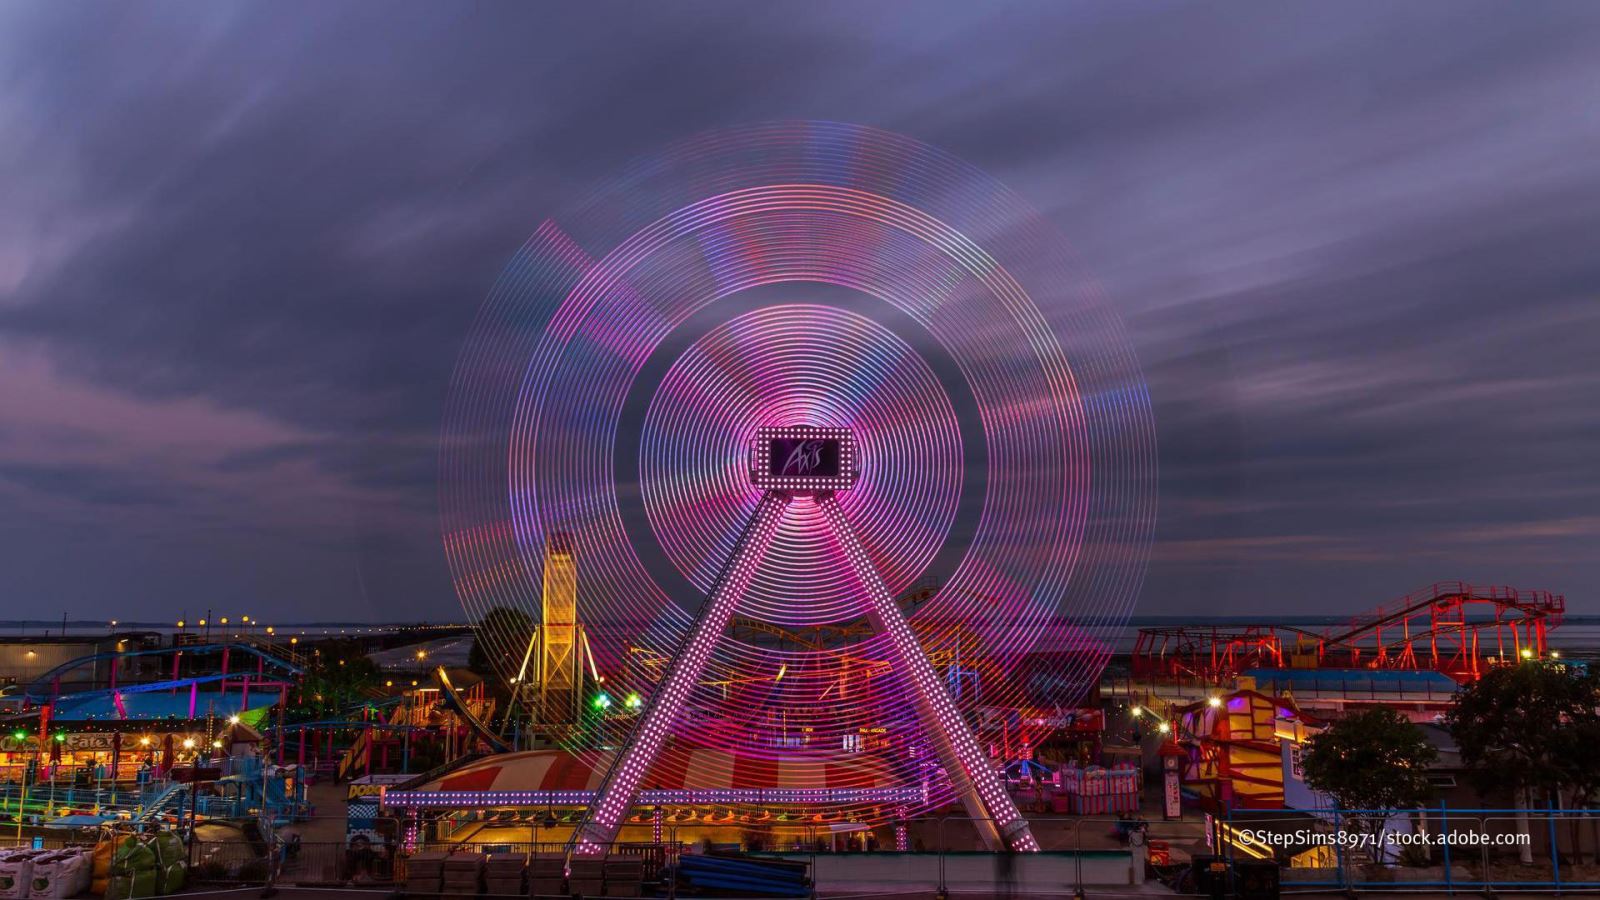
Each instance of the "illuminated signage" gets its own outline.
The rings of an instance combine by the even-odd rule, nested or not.
[[[1175,754],[1163,757],[1163,815],[1165,819],[1172,820],[1181,818],[1182,804],[1179,758]]]
[[[751,446],[751,479],[756,486],[776,490],[829,491],[846,489],[855,483],[856,475],[853,438],[847,429],[802,426],[760,428]]]
[[[411,780],[414,776],[405,774],[377,774],[362,777],[347,784],[347,801],[353,801],[365,797],[381,797],[387,789],[395,785]]]
[[[834,439],[802,438],[775,438],[768,441],[768,471],[779,477],[828,478],[837,478],[840,470],[840,442]]]
[[[109,753],[113,752],[115,739],[112,733],[78,733],[66,733],[62,746],[65,751],[76,753]],[[31,732],[20,741],[11,732],[0,737],[0,753],[34,753],[38,747],[38,733]],[[149,745],[140,745],[140,735],[123,734],[120,750],[125,754],[156,751],[160,750],[159,737]],[[205,736],[199,733],[174,734],[174,742],[180,746],[185,737],[199,739]]]

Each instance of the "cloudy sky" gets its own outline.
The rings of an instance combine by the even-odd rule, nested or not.
[[[1600,6],[1592,3],[874,4],[121,4],[0,3],[0,617],[169,618],[209,606],[281,619],[459,617],[439,543],[434,462],[446,380],[472,315],[504,262],[535,227],[633,158],[703,129],[774,118],[842,119],[899,131],[953,151],[1010,184],[1064,230],[1125,317],[1151,384],[1162,447],[1161,523],[1141,613],[1354,612],[1435,580],[1460,579],[1562,590],[1577,612],[1600,612]]]

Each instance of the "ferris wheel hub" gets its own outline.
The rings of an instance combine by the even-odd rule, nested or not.
[[[798,494],[829,492],[848,489],[854,485],[859,474],[853,436],[848,429],[810,426],[760,427],[750,445],[750,478],[755,487]]]

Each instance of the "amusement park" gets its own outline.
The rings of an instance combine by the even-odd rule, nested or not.
[[[1113,900],[1600,895],[1600,289],[1600,3],[1575,0],[1202,4],[1175,0],[577,3],[8,0],[0,4],[0,835],[0,900],[139,900],[161,896],[427,900]]]
[[[834,647],[875,625],[777,627],[730,616],[717,630],[779,662],[764,674],[696,676],[681,718],[640,767],[612,827],[594,824],[658,698],[673,685],[674,661],[597,622],[584,621],[584,567],[568,535],[556,533],[543,555],[544,592],[534,616],[498,607],[474,625],[249,628],[207,637],[182,629],[8,639],[0,656],[11,667],[44,649],[94,651],[42,669],[5,693],[3,826],[20,849],[0,854],[0,875],[37,869],[47,897],[84,890],[138,896],[244,881],[464,894],[450,879],[467,879],[483,894],[801,896],[842,883],[917,890],[938,860],[944,890],[982,892],[993,851],[1039,854],[1029,871],[1055,885],[1110,893],[1144,884],[1200,890],[1189,873],[1222,859],[1241,890],[1313,890],[1355,864],[1355,852],[1318,845],[1272,847],[1240,836],[1267,828],[1283,835],[1332,827],[1337,804],[1306,777],[1308,746],[1334,723],[1364,710],[1392,710],[1439,750],[1426,766],[1437,806],[1390,824],[1397,831],[1447,828],[1446,815],[1514,836],[1517,817],[1473,813],[1507,801],[1474,785],[1445,721],[1461,692],[1495,674],[1537,665],[1586,670],[1557,649],[1564,598],[1542,592],[1441,582],[1346,623],[1124,626],[1098,639],[1105,674],[1089,684],[1033,677],[1061,663],[1053,646],[1028,654],[1011,673],[999,668],[974,635],[935,619],[909,628],[966,739],[944,758],[893,716],[848,717],[848,708],[891,709],[902,696],[891,665]],[[1591,838],[1545,812],[1549,826],[1530,847],[1575,882]],[[995,790],[970,803],[958,779],[961,747],[973,754]],[[1490,856],[1453,865],[1466,884],[1501,876]],[[756,700],[792,691],[807,700],[784,712]],[[893,601],[914,612],[930,590],[922,584]],[[1004,677],[1023,682],[1014,696],[993,686]],[[625,651],[612,659],[594,649],[614,642]],[[147,871],[139,871],[136,848],[149,846]],[[183,838],[161,850],[159,834]],[[1010,830],[991,809],[1014,815]]]
[[[1600,887],[1591,793],[1580,775],[1535,779],[1524,760],[1473,736],[1535,698],[1576,697],[1545,721],[1549,741],[1571,741],[1597,712],[1583,637],[1562,644],[1566,598],[1535,587],[1436,582],[1355,616],[1141,621],[1132,615],[1155,523],[1156,455],[1151,401],[1118,320],[1101,307],[1052,230],[1016,196],[952,156],[896,134],[830,123],[777,123],[706,134],[636,169],[564,220],[541,224],[484,303],[452,377],[439,459],[443,545],[465,620],[452,624],[291,623],[217,614],[9,636],[1,643],[0,828],[15,847],[0,853],[0,897],[138,897],[231,885],[374,888],[426,896],[819,896],[1186,893],[1248,897],[1398,885],[1449,892],[1550,885]]]

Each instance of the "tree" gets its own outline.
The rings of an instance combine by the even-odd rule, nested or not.
[[[1460,750],[1463,763],[1471,769],[1482,792],[1510,788],[1519,809],[1527,809],[1532,797],[1552,807],[1563,789],[1573,792],[1576,805],[1589,805],[1600,795],[1600,675],[1550,660],[1532,660],[1494,668],[1460,692],[1454,706],[1446,715],[1446,723]],[[1531,863],[1531,844],[1523,843],[1523,860]],[[1528,833],[1525,813],[1519,816],[1522,832]]]
[[[1388,822],[1396,812],[1413,809],[1425,803],[1433,791],[1427,777],[1427,768],[1437,757],[1437,752],[1418,728],[1395,711],[1387,708],[1373,708],[1356,712],[1331,724],[1328,729],[1312,738],[1302,761],[1307,785],[1330,796],[1341,809],[1362,811],[1349,815],[1345,824],[1369,836],[1375,860],[1383,861],[1383,835]]]
[[[285,713],[287,721],[311,721],[342,716],[352,709],[371,701],[382,681],[379,669],[356,643],[328,642],[312,651],[311,658],[291,704]]]
[[[504,607],[494,607],[487,612],[479,623],[468,660],[468,669],[493,681],[493,676],[510,677],[520,666],[534,630],[533,619],[522,610]]]

